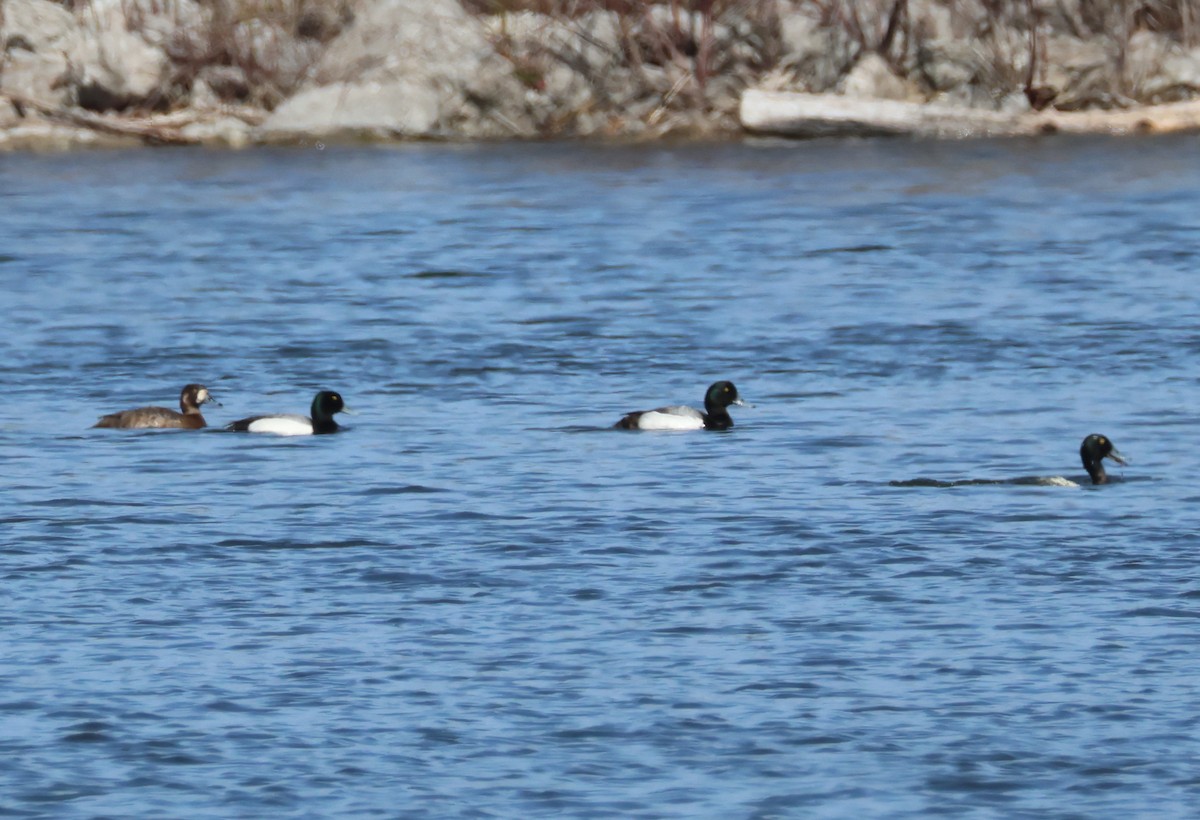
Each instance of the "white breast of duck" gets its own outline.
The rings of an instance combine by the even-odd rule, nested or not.
[[[697,409],[687,406],[670,406],[644,412],[637,418],[637,428],[644,430],[692,430],[705,428],[705,416]]]
[[[280,414],[260,417],[251,421],[245,428],[248,432],[273,434],[284,436],[313,435],[314,429],[311,418],[297,414]]]

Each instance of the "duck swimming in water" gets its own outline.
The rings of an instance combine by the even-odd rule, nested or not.
[[[93,428],[142,429],[200,429],[206,427],[206,422],[200,411],[200,405],[207,403],[219,404],[204,385],[196,384],[188,384],[182,389],[179,400],[181,412],[162,407],[152,406],[142,407],[118,412],[102,416]]]
[[[1080,448],[1080,454],[1083,465],[1094,485],[1107,484],[1109,480],[1102,463],[1103,458],[1108,458],[1123,466],[1128,463],[1126,459],[1106,436],[1099,434],[1091,434],[1084,439]]]
[[[751,406],[741,399],[734,384],[729,381],[718,381],[709,387],[704,399],[705,411],[686,406],[669,406],[647,411],[632,412],[620,419],[614,426],[620,429],[637,430],[687,430],[696,429],[725,430],[732,427],[734,423],[727,409],[730,405]]]
[[[1061,476],[1028,476],[1008,479],[965,479],[948,481],[925,478],[889,482],[891,486],[902,487],[954,487],[978,485],[1020,485],[1070,487],[1080,487],[1077,481]],[[1080,457],[1092,485],[1108,484],[1110,480],[1102,464],[1103,458],[1108,458],[1123,466],[1128,463],[1124,455],[1117,451],[1111,440],[1102,434],[1091,434],[1084,439],[1080,447]]]
[[[319,391],[314,398],[311,407],[311,417],[297,414],[279,414],[252,416],[230,423],[225,429],[231,431],[259,433],[268,433],[287,436],[300,435],[329,434],[337,431],[339,426],[332,416],[339,412],[350,412],[346,407],[340,394],[332,391]]]

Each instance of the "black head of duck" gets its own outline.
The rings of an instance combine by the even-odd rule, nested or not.
[[[1103,459],[1107,458],[1121,465],[1127,465],[1127,460],[1115,447],[1110,438],[1100,434],[1091,434],[1084,439],[1080,448],[1080,456],[1084,467],[1093,483],[1097,485],[1107,483],[1109,479],[1102,463]]]

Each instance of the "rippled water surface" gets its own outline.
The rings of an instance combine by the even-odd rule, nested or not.
[[[0,157],[0,281],[3,285],[0,426],[0,814],[17,817],[175,816],[656,817],[1194,816],[1200,808],[1200,583],[1194,473],[1200,342],[1200,171],[1193,140],[1045,141],[995,143],[826,142],[708,147],[440,146],[221,153],[174,151]],[[729,432],[633,433],[609,429],[624,411],[701,401],[707,384],[725,377],[752,403]],[[304,412],[318,388],[339,389],[356,413],[337,436],[281,438],[221,432],[220,425],[257,412]],[[88,429],[100,414],[145,404],[172,405],[186,382],[204,382],[224,405],[205,409],[212,428],[196,433]],[[1089,432],[1108,434],[1133,462],[1102,488],[936,482],[1082,475],[1078,443]]]

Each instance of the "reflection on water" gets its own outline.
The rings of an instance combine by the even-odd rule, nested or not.
[[[1185,139],[956,143],[880,141],[669,147],[492,146],[217,153],[193,151],[0,157],[0,271],[4,301],[0,570],[5,582],[0,806],[13,815],[294,814],[733,816],[998,814],[1187,816],[1194,805],[1195,598],[1189,444],[1196,422],[1198,172]],[[264,408],[304,414],[316,389],[338,390],[358,413],[338,435],[303,438],[88,429],[103,412],[173,401],[186,382],[206,383],[225,405],[205,410],[213,428]],[[621,433],[608,428],[630,408],[697,402],[716,379],[732,379],[752,403],[727,434]],[[1027,477],[1077,477],[1079,437],[1102,428],[1138,458],[1111,485],[1068,493]]]

